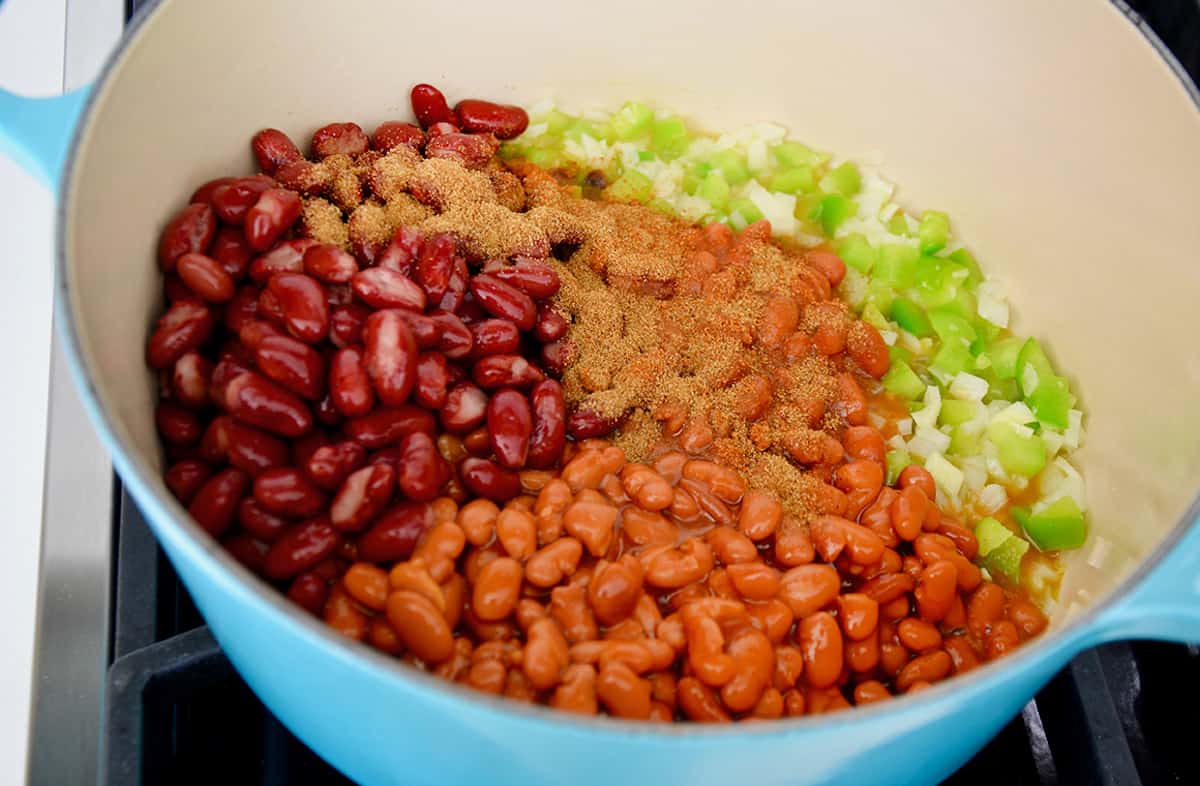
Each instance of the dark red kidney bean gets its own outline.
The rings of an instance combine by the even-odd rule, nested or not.
[[[256,251],[263,252],[272,246],[285,232],[289,230],[300,216],[302,204],[299,194],[291,190],[276,188],[269,188],[262,193],[254,204],[245,214],[244,229],[248,244]]]
[[[198,445],[179,446],[167,443],[163,445],[163,453],[165,461],[168,465],[181,461],[188,460],[205,460]]]
[[[237,179],[228,184],[217,187],[213,192],[212,203],[216,216],[223,221],[234,226],[242,226],[250,208],[255,205],[262,193],[275,185],[275,181],[265,174]]]
[[[171,465],[164,474],[164,482],[173,495],[184,505],[188,505],[192,500],[206,480],[211,476],[213,469],[206,463],[198,459],[184,459]]]
[[[365,132],[356,123],[348,122],[346,123],[335,123],[324,126],[315,131],[312,138],[312,150],[315,157],[324,158],[334,155],[341,154],[352,156],[358,155],[366,151],[370,142]]]
[[[259,291],[256,286],[249,284],[239,287],[230,301],[225,305],[223,319],[225,326],[232,332],[237,333],[245,323],[258,318],[258,297]]]
[[[574,346],[567,338],[542,345],[539,356],[542,366],[546,373],[558,378],[562,377],[566,367],[571,360],[574,352]]]
[[[329,595],[329,583],[314,572],[305,572],[295,577],[289,587],[286,594],[291,601],[315,616],[321,616]]]
[[[578,409],[571,413],[566,422],[566,431],[573,439],[580,440],[601,437],[611,432],[619,424],[619,419],[606,418],[591,410],[585,409]]]
[[[363,363],[379,399],[387,406],[399,406],[407,401],[415,384],[418,352],[414,336],[406,321],[394,310],[375,311],[366,321],[363,332],[364,346]]]
[[[428,501],[436,498],[450,476],[450,467],[439,453],[432,437],[424,432],[416,432],[405,437],[400,446],[400,454],[396,462],[397,472],[397,482],[401,492],[409,499],[415,501]]]
[[[473,334],[464,322],[455,314],[440,310],[431,312],[428,316],[440,326],[442,331],[438,345],[438,349],[449,359],[455,360],[463,358],[469,355],[473,346]]]
[[[237,561],[256,574],[261,574],[268,546],[247,534],[239,533],[224,537],[221,542],[222,547],[234,557]]]
[[[275,173],[275,178],[278,185],[308,196],[320,195],[327,187],[332,175],[324,168],[304,159],[300,159],[283,165]]]
[[[452,386],[459,383],[467,381],[467,373],[460,365],[453,363],[447,362],[448,385]]]
[[[314,430],[291,442],[291,459],[289,465],[306,472],[311,457],[321,448],[332,443],[332,439],[327,434],[320,430]],[[312,482],[312,478],[308,479]]]
[[[351,304],[354,300],[354,296],[352,291],[348,284],[334,283],[326,283],[325,286],[327,304],[331,307],[344,306]]]
[[[326,497],[324,493],[309,482],[298,469],[291,467],[275,467],[263,471],[254,479],[253,488],[254,498],[263,509],[271,513],[296,518],[301,518],[315,515],[323,509],[326,503]]]
[[[238,227],[222,226],[218,230],[210,246],[209,254],[231,278],[235,283],[246,277],[252,256],[252,251],[246,241],[243,233]]]
[[[542,372],[520,355],[508,354],[487,356],[477,361],[472,370],[473,379],[482,389],[489,390],[504,387],[526,388],[541,381],[545,378]]]
[[[453,110],[461,128],[470,132],[485,132],[494,134],[498,139],[505,140],[512,139],[524,132],[530,121],[525,110],[517,106],[503,105],[476,99],[467,99],[459,102]]]
[[[543,343],[555,342],[565,337],[569,329],[569,321],[550,303],[544,303],[539,306],[537,322],[534,328],[534,338]]]
[[[515,324],[505,319],[485,319],[471,324],[469,328],[473,337],[472,356],[477,357],[500,354],[512,354],[518,350],[520,343],[520,332]]]
[[[424,246],[424,238],[420,231],[410,227],[402,227],[396,231],[391,241],[379,255],[377,261],[377,266],[397,272],[407,276],[411,275],[416,262],[419,258]]]
[[[427,411],[416,406],[405,405],[394,408],[378,408],[364,416],[348,420],[344,427],[346,434],[367,449],[372,450],[398,444],[406,435],[419,431],[433,435],[435,427],[433,416]]]
[[[209,385],[213,370],[213,363],[195,351],[185,353],[176,360],[172,372],[170,386],[172,398],[181,405],[193,409],[205,409],[209,403]]]
[[[292,528],[272,544],[266,556],[263,569],[266,576],[274,580],[280,580],[292,577],[312,567],[334,553],[341,539],[339,531],[334,528],[326,517],[322,516],[305,521]]]
[[[385,511],[366,532],[357,539],[359,560],[382,563],[405,559],[411,556],[420,537],[434,525],[433,511],[429,504],[424,502],[403,502]]]
[[[289,445],[282,440],[230,418],[223,435],[226,458],[231,465],[246,472],[253,477],[270,468],[285,466],[290,458]]]
[[[427,140],[450,133],[456,133],[460,131],[459,127],[454,122],[442,121],[434,124],[427,129],[426,134]]]
[[[196,299],[196,295],[194,291],[186,285],[178,275],[172,273],[163,275],[163,290],[164,298],[168,304],[181,300]]]
[[[424,151],[426,157],[432,159],[446,159],[455,161],[468,169],[482,169],[488,162],[498,149],[498,143],[494,136],[481,134],[468,134],[452,132],[435,135],[431,129]]]
[[[328,490],[336,490],[348,476],[366,463],[366,449],[355,441],[344,441],[322,446],[313,451],[305,465],[308,478],[318,487]]]
[[[509,284],[492,275],[486,274],[477,274],[470,281],[470,289],[475,299],[483,309],[493,316],[513,322],[520,330],[525,331],[532,329],[536,322],[537,310],[533,301],[528,295]]]
[[[330,316],[330,339],[335,347],[342,348],[361,343],[363,325],[372,311],[361,304],[353,303],[342,306],[336,306],[331,309]]]
[[[525,466],[527,460],[533,426],[533,418],[529,400],[522,394],[512,389],[504,389],[496,392],[491,398],[488,405],[486,422],[491,448],[498,464],[508,469],[519,469]]]
[[[386,464],[392,466],[394,470],[398,469],[401,453],[399,445],[385,448],[372,452],[367,460],[367,465]]]
[[[410,94],[410,99],[414,115],[421,127],[427,129],[436,123],[443,122],[455,122],[455,117],[441,91],[429,84],[422,83],[414,86]]]
[[[215,326],[215,318],[211,309],[200,300],[183,300],[173,303],[158,321],[147,343],[147,361],[151,368],[158,370],[171,366],[185,353],[196,350],[208,340]]]
[[[284,242],[252,260],[249,270],[249,277],[258,284],[264,284],[276,273],[289,272],[298,273],[304,271],[304,257],[309,249],[317,245],[315,240],[302,238]]]
[[[450,280],[454,267],[454,259],[457,248],[457,242],[454,236],[449,233],[439,233],[427,239],[415,265],[416,280],[428,295],[429,302],[439,302],[448,289]]]
[[[177,445],[188,445],[196,443],[202,436],[204,428],[198,416],[192,411],[169,401],[160,401],[156,408],[155,414],[156,428],[165,441]]]
[[[317,421],[323,425],[330,427],[338,426],[344,421],[344,416],[337,410],[332,401],[331,395],[327,392],[317,403],[314,409],[314,413]]]
[[[351,288],[357,297],[372,307],[380,309],[403,308],[419,312],[424,310],[426,303],[426,293],[413,281],[403,274],[387,268],[373,267],[354,274],[350,282]]]
[[[371,411],[375,401],[375,395],[363,359],[362,353],[357,348],[347,347],[336,352],[331,362],[329,384],[333,406],[346,417],[356,417],[364,415]]]
[[[442,426],[448,431],[455,434],[466,434],[481,425],[486,418],[488,399],[487,394],[476,385],[469,383],[462,383],[454,386],[447,392],[446,401],[439,413]]]
[[[259,291],[257,310],[260,320],[271,322],[282,329],[286,329],[285,317],[278,297],[270,289],[264,288]]]
[[[211,420],[205,429],[200,445],[200,454],[203,460],[213,465],[223,464],[228,462],[229,426],[234,420],[230,415],[219,415]]]
[[[282,517],[268,512],[261,507],[251,495],[243,499],[239,504],[237,512],[237,519],[242,529],[254,537],[266,543],[270,543],[276,541],[294,523]]]
[[[359,269],[357,261],[353,256],[335,244],[321,244],[308,248],[303,257],[303,268],[306,273],[326,283],[348,283]]]
[[[238,340],[253,352],[257,349],[262,340],[269,337],[277,337],[285,335],[275,324],[262,320],[252,320],[244,323],[238,332]],[[257,365],[257,357],[254,361]]]
[[[355,532],[362,530],[386,507],[391,500],[395,486],[395,471],[390,464],[385,463],[363,467],[349,475],[341,485],[330,506],[330,519],[332,524],[340,530]]]
[[[314,400],[321,398],[325,391],[325,365],[321,356],[315,349],[289,336],[267,335],[260,339],[255,347],[255,357],[258,368],[267,377],[307,399]]]
[[[253,354],[238,341],[227,342],[230,348],[222,351],[219,362],[214,368],[210,381],[209,389],[210,401],[217,407],[224,410],[226,406],[226,396],[228,384],[232,379],[245,372],[252,371],[254,367]]]
[[[539,299],[552,297],[560,288],[560,281],[556,272],[547,265],[539,262],[522,261],[509,265],[503,264],[492,269],[485,269],[485,272],[535,298]]]
[[[203,253],[207,251],[216,229],[216,219],[213,209],[209,204],[201,202],[190,204],[171,219],[163,230],[158,247],[158,259],[160,267],[164,272],[172,272],[179,257],[187,253]]]
[[[459,473],[463,486],[473,495],[487,498],[497,502],[504,502],[517,496],[521,492],[520,480],[517,473],[503,468],[494,462],[482,458],[468,457],[459,464]]]
[[[448,364],[443,354],[435,352],[425,352],[419,356],[416,372],[416,380],[413,392],[413,398],[416,403],[430,410],[438,410],[445,404],[449,382]]]
[[[453,268],[447,285],[447,289],[437,305],[440,310],[456,313],[463,305],[468,288],[469,273],[466,261],[460,256],[455,255]]]
[[[400,145],[406,145],[419,153],[425,142],[425,136],[421,129],[410,123],[395,121],[386,121],[377,127],[371,139],[371,149],[385,153]]]
[[[216,188],[223,185],[234,182],[237,178],[231,177],[222,177],[206,182],[194,191],[188,203],[207,203],[211,205],[212,195]]]
[[[530,394],[533,426],[529,446],[527,465],[535,469],[545,469],[553,466],[560,458],[565,447],[566,425],[566,412],[565,401],[561,385],[553,380],[545,380],[535,385]]]
[[[297,338],[307,343],[315,343],[325,338],[328,332],[329,310],[324,290],[316,280],[302,273],[279,273],[272,276],[268,282],[268,290],[278,299],[288,331]]]
[[[299,437],[312,428],[312,416],[302,399],[254,372],[244,372],[231,379],[225,387],[224,402],[226,410],[235,417],[246,423],[285,437]]]
[[[302,154],[292,140],[282,131],[271,128],[260,130],[252,139],[252,149],[261,171],[272,176],[280,166],[302,159]]]
[[[215,537],[223,533],[232,523],[238,504],[246,495],[250,485],[250,477],[243,471],[233,468],[227,468],[212,475],[201,487],[191,502],[188,509],[190,514],[202,528]]]
[[[443,331],[442,324],[432,317],[403,309],[395,309],[397,314],[409,327],[412,332],[418,348],[422,350],[437,348],[440,344]]]

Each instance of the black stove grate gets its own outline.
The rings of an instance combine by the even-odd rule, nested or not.
[[[111,658],[106,698],[102,782],[108,786],[184,786],[220,783],[272,786],[328,786],[352,783],[299,742],[255,697],[222,654],[131,499],[122,492],[117,506]],[[1200,766],[1190,725],[1180,722],[1180,712],[1200,706],[1200,648],[1152,642],[1121,642],[1084,652],[1056,676],[991,743],[946,782],[950,786],[1157,786],[1200,783]],[[1200,82],[1200,4],[1195,0],[1144,0],[1128,4],[1164,41],[1196,81]],[[149,0],[127,0],[130,15]]]

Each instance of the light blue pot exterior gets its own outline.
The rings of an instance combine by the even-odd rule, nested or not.
[[[147,472],[119,444],[82,368],[72,314],[61,296],[57,315],[76,379],[92,419],[113,456],[116,467],[234,666],[269,708],[303,741],[356,781],[369,784],[495,784],[603,786],[614,784],[852,784],[863,786],[936,783],[962,765],[1080,650],[1107,640],[1141,637],[1200,643],[1200,527],[1195,524],[1195,508],[1108,605],[1087,611],[1073,624],[968,677],[951,680],[915,696],[831,716],[719,728],[688,725],[653,727],[604,719],[586,720],[479,695],[400,665],[355,642],[343,641],[224,555],[216,544],[179,525],[180,509],[151,489]],[[0,148],[57,189],[72,134],[86,103],[87,89],[60,98],[32,100],[0,91]]]

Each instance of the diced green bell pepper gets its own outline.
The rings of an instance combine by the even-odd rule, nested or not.
[[[706,162],[698,162],[691,167],[685,172],[681,183],[683,190],[689,194],[695,194],[699,189],[705,178],[712,169],[711,165]]]
[[[696,194],[707,201],[715,210],[724,210],[728,202],[731,193],[731,189],[728,183],[720,172],[713,170],[706,175]]]
[[[903,361],[910,364],[913,358],[913,353],[909,350],[903,347],[897,345],[893,345],[888,347],[889,362],[894,363],[898,361]]]
[[[928,317],[923,309],[910,299],[899,295],[892,303],[891,317],[900,327],[919,338],[933,335],[934,329]]]
[[[981,439],[981,433],[977,430],[970,430],[963,428],[954,428],[951,433],[951,441],[947,453],[952,455],[965,456],[977,455],[980,451]]]
[[[847,197],[854,197],[861,189],[861,175],[856,165],[851,162],[847,161],[832,170],[822,181],[822,190],[831,190]]]
[[[886,474],[886,485],[890,486],[894,485],[901,471],[912,463],[911,457],[907,451],[896,449],[888,451],[885,456]]]
[[[889,368],[882,378],[883,385],[889,392],[908,400],[914,400],[923,396],[926,386],[909,364],[902,360],[896,360],[891,363]]]
[[[971,367],[974,359],[970,352],[970,344],[960,339],[943,342],[936,353],[930,367],[951,377]]]
[[[977,402],[946,398],[942,402],[939,414],[939,423],[953,427],[971,420],[976,417],[979,412],[980,406]]]
[[[770,152],[781,167],[788,168],[803,166],[816,166],[828,159],[828,155],[818,153],[798,142],[787,141],[774,146]]]
[[[892,305],[896,296],[895,292],[889,283],[876,277],[872,277],[868,285],[867,290],[866,301],[875,305],[881,313],[889,313]]]
[[[977,523],[974,531],[978,544],[978,553],[980,557],[985,557],[1016,535],[996,519],[991,517],[985,517]]]
[[[911,287],[914,283],[918,256],[915,249],[907,246],[895,244],[887,244],[880,247],[874,270],[874,277],[887,283],[898,289],[905,289]]]
[[[748,181],[751,175],[744,157],[734,149],[726,149],[715,152],[710,158],[710,162],[715,170],[719,171],[731,186],[736,186]]]
[[[858,233],[853,233],[838,240],[835,245],[838,254],[847,265],[864,274],[870,272],[875,263],[877,255],[876,251],[865,237]]]
[[[813,220],[819,222],[826,236],[832,237],[842,223],[856,212],[857,207],[851,200],[839,194],[830,194],[825,196],[819,201],[809,217]]]
[[[770,191],[792,194],[810,192],[814,190],[816,186],[815,175],[812,166],[803,165],[777,171],[770,180]]]
[[[897,236],[906,237],[910,236],[906,215],[901,211],[897,211],[887,223],[886,227],[889,232]]]
[[[641,135],[650,129],[653,118],[653,110],[641,103],[631,101],[625,103],[611,118],[611,127],[616,138],[620,140],[629,140]]]
[[[1036,389],[1026,400],[1031,409],[1040,421],[1055,428],[1066,429],[1069,425],[1069,412],[1074,403],[1074,398],[1070,392],[1067,380],[1058,376],[1050,375],[1041,379]]]
[[[674,117],[669,117],[653,122],[652,148],[663,158],[667,160],[672,160],[682,155],[690,143],[690,136],[682,119]]]
[[[536,148],[529,151],[526,157],[529,162],[543,169],[552,170],[562,166],[564,160],[561,151],[557,149]]]
[[[945,342],[962,341],[969,345],[976,340],[977,336],[976,332],[970,323],[951,309],[943,307],[928,311],[928,319],[934,332]]]
[[[620,202],[626,202],[635,201],[643,203],[649,201],[653,194],[653,181],[645,175],[635,170],[627,170],[604,190],[605,197],[611,201]]]
[[[760,220],[764,217],[761,211],[751,199],[744,197],[739,197],[729,201],[728,210],[731,214],[735,212],[741,215],[747,224],[753,223]]]
[[[999,421],[988,424],[987,435],[997,449],[997,458],[1006,472],[1030,478],[1034,476],[1044,468],[1046,461],[1046,451],[1044,439],[1038,434],[1025,434],[1020,432],[1017,425],[1007,421]]]
[[[867,303],[860,315],[860,319],[878,330],[891,330],[892,326],[874,303]]]
[[[1027,340],[1013,336],[995,341],[986,351],[995,375],[999,380],[1015,379],[1017,371],[1017,362],[1019,353]]]
[[[977,262],[972,254],[966,248],[960,248],[950,254],[949,258],[962,265],[968,269],[969,273],[967,281],[968,285],[972,287],[977,287],[984,279],[982,272]]]
[[[944,248],[949,239],[950,233],[950,225],[948,215],[942,211],[927,210],[922,213],[918,230],[918,236],[921,252],[925,254],[932,254]]]
[[[1021,523],[1031,541],[1042,551],[1054,551],[1078,548],[1086,541],[1087,530],[1083,514],[1075,500],[1070,497],[1061,497],[1037,513],[1030,514],[1022,517]]]
[[[984,560],[984,566],[995,575],[1002,576],[1014,585],[1019,585],[1021,576],[1021,566],[1022,560],[1030,545],[1026,540],[1014,536],[992,551]]]
[[[546,134],[557,135],[561,134],[573,123],[573,118],[560,110],[553,109],[533,120],[536,123],[545,123],[547,127]]]
[[[1016,378],[1023,395],[1027,396],[1033,393],[1042,379],[1054,375],[1054,370],[1037,340],[1033,338],[1029,338],[1022,347],[1018,355],[1016,367]]]
[[[638,151],[638,160],[643,162],[655,160],[657,157],[655,153],[651,151],[646,150]]]

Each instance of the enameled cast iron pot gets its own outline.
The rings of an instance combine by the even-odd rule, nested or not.
[[[1200,113],[1195,89],[1154,38],[1106,0],[963,2],[956,0],[784,0],[735,6],[713,0],[571,4],[556,0],[432,3],[307,0],[166,0],[140,17],[89,93],[38,102],[0,93],[0,139],[59,188],[57,305],[61,333],[90,413],[127,485],[232,662],[272,711],[304,741],[355,780],[366,783],[660,784],[932,783],[961,765],[1079,650],[1107,640],[1138,636],[1200,642],[1200,525],[1195,523],[1200,472],[1200,263]],[[1088,564],[1089,546],[1072,555],[1052,630],[1013,656],[916,695],[831,716],[727,727],[659,726],[574,717],[498,700],[444,683],[340,637],[244,569],[192,522],[164,486],[153,420],[154,380],[143,363],[144,338],[162,303],[154,250],[160,229],[193,186],[218,175],[252,170],[248,139],[259,127],[278,126],[300,141],[325,122],[354,119],[365,127],[408,115],[407,90],[419,80],[438,84],[452,97],[476,96],[527,105],[547,95],[574,109],[642,97],[720,129],[758,120],[778,121],[812,144],[852,157],[878,152],[907,205],[946,208],[988,272],[1008,285],[1022,331],[1048,338],[1088,410],[1088,444],[1078,455],[1088,486],[1094,533],[1113,545],[1099,569]]]

